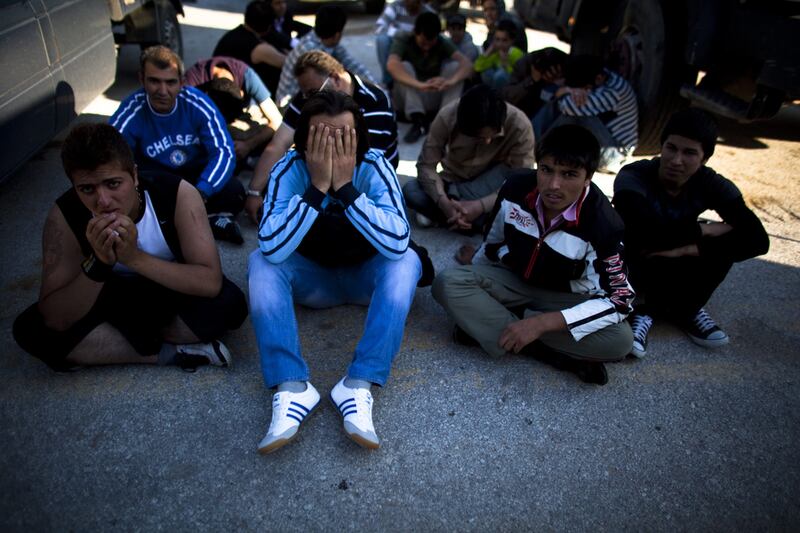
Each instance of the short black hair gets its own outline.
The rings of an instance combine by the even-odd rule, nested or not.
[[[62,166],[71,181],[73,173],[78,170],[87,170],[92,171],[102,165],[118,162],[121,168],[133,175],[135,171],[135,165],[132,151],[122,135],[113,126],[103,123],[84,123],[74,127],[67,136],[62,146],[61,153]]]
[[[533,66],[540,72],[544,72],[551,68],[551,67],[558,66],[564,67],[568,59],[568,55],[564,52],[558,49],[552,47],[548,47],[531,53]]]
[[[571,55],[567,61],[565,71],[565,85],[569,87],[578,88],[582,88],[588,86],[594,86],[597,75],[603,72],[604,63],[600,57],[591,55]]]
[[[334,5],[324,5],[317,11],[315,20],[314,29],[317,36],[322,39],[327,39],[332,37],[336,34],[342,32],[345,26],[347,19],[347,15],[342,7]]]
[[[508,19],[502,19],[498,21],[494,31],[502,31],[506,32],[511,40],[513,41],[516,37],[518,29],[514,22]]]
[[[414,34],[422,34],[426,38],[430,40],[435,38],[440,34],[442,29],[440,20],[438,15],[434,13],[426,11],[418,15],[415,20],[414,27]]]
[[[702,146],[704,159],[708,159],[714,154],[718,131],[718,127],[716,121],[709,113],[697,108],[688,108],[676,112],[669,119],[661,135],[661,144],[663,145],[667,138],[671,135],[678,135],[699,142]]]
[[[446,21],[446,26],[449,28],[453,27],[457,27],[466,28],[466,17],[461,14],[457,13],[449,16]]]
[[[197,88],[207,94],[214,103],[221,113],[226,123],[231,123],[242,114],[245,105],[245,101],[241,95],[241,90],[235,82],[226,78],[216,78],[198,86]]]
[[[274,13],[269,2],[262,0],[254,0],[247,5],[244,18],[244,21],[247,26],[258,34],[265,34],[273,27],[274,19]]]
[[[484,84],[478,84],[465,92],[458,104],[456,120],[456,128],[463,134],[476,137],[480,129],[487,127],[499,131],[505,122],[507,114],[507,106],[505,102],[497,91]]]
[[[584,168],[587,173],[587,178],[591,177],[598,168],[600,157],[600,144],[594,135],[584,127],[573,124],[566,125],[557,126],[547,131],[541,140],[536,143],[535,154],[537,162],[541,162],[546,157],[554,157],[555,163],[576,168]]]
[[[349,111],[353,116],[357,139],[357,164],[362,162],[369,147],[369,140],[366,122],[358,105],[350,95],[337,91],[323,90],[312,94],[302,108],[294,135],[294,142],[297,152],[305,156],[311,118],[318,115],[335,116]]]

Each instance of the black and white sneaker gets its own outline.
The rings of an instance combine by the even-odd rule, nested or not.
[[[637,358],[642,358],[646,356],[647,340],[649,331],[653,324],[653,319],[648,315],[635,313],[628,319],[633,333],[633,345],[630,354]]]
[[[224,367],[229,367],[232,363],[231,355],[227,347],[221,341],[215,340],[209,343],[204,343],[182,344],[176,346],[177,354],[175,360],[176,364],[186,371],[193,372],[197,367],[208,365]]]
[[[210,225],[215,239],[227,241],[236,244],[242,244],[244,241],[238,223],[235,222],[231,213],[219,213],[208,215]]]
[[[716,348],[728,344],[729,340],[728,336],[715,322],[705,310],[701,308],[694,317],[683,325],[684,331],[695,344],[708,348]]]

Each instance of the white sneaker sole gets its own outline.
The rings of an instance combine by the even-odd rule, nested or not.
[[[687,335],[693,343],[702,347],[707,348],[717,348],[729,344],[729,338],[727,335],[723,338],[717,339],[705,339],[697,337],[687,333]]]

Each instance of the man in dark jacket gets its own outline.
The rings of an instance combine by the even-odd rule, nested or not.
[[[697,109],[688,109],[674,114],[663,131],[661,156],[647,161],[639,161],[622,168],[614,182],[614,204],[625,223],[627,252],[632,282],[640,298],[630,319],[634,334],[633,355],[640,358],[646,355],[647,336],[655,316],[672,318],[696,344],[710,348],[728,344],[728,335],[719,328],[703,307],[724,279],[733,263],[764,254],[769,250],[769,239],[759,219],[746,205],[740,191],[732,182],[705,166],[714,151],[718,129],[709,114]],[[723,222],[698,222],[698,218],[705,210],[714,210]]]
[[[625,319],[630,310],[634,294],[628,282],[622,255],[623,223],[601,191],[590,181],[599,161],[599,145],[591,133],[575,124],[555,127],[536,146],[538,171],[521,170],[510,173],[496,200],[482,249],[490,264],[476,264],[445,270],[433,283],[433,296],[456,321],[456,340],[477,342],[489,355],[502,356],[509,352],[528,351],[557,366],[575,371],[585,382],[605,384],[608,378],[603,362],[623,359],[631,351],[632,335]]]

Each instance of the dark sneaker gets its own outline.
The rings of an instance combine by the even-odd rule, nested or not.
[[[229,367],[232,362],[231,354],[226,346],[221,341],[215,340],[209,343],[202,343],[184,344],[176,346],[177,354],[174,362],[185,371],[194,372],[198,366],[210,365],[224,367]]]
[[[716,348],[728,344],[729,340],[728,335],[721,329],[704,309],[700,309],[692,319],[683,325],[684,331],[695,344],[708,348]]]
[[[411,144],[417,142],[421,137],[425,135],[425,129],[422,125],[418,124],[412,124],[409,128],[403,138],[403,142]]]
[[[633,346],[630,354],[637,358],[642,358],[646,356],[647,340],[649,331],[653,324],[653,319],[649,315],[636,313],[629,317],[629,321],[633,334]]]
[[[608,384],[608,375],[604,363],[600,362],[592,362],[580,360],[574,360],[574,372],[582,382],[593,384],[602,385]]]
[[[213,214],[208,216],[214,238],[217,240],[222,240],[238,244],[242,244],[244,240],[241,234],[240,228],[229,213],[222,213],[218,214]]]

